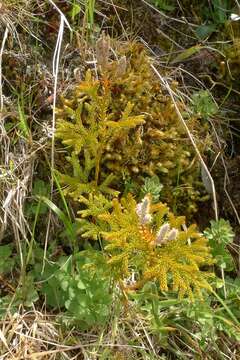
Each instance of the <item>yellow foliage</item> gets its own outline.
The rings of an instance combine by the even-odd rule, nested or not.
[[[196,226],[192,225],[188,228],[185,226],[184,217],[175,217],[169,210],[167,206],[161,203],[152,206],[150,196],[146,196],[138,205],[130,193],[126,198],[122,198],[121,201],[113,199],[113,210],[99,215],[100,220],[108,223],[109,227],[107,231],[102,231],[101,234],[107,242],[105,249],[109,256],[108,264],[112,267],[112,272],[118,280],[126,280],[131,274],[135,274],[135,282],[127,288],[132,289],[137,289],[143,286],[147,281],[158,281],[161,291],[173,290],[178,292],[180,297],[186,295],[193,299],[195,291],[199,297],[202,289],[211,289],[207,279],[213,274],[201,270],[201,265],[209,265],[213,263],[207,243],[207,240],[196,230]]]
[[[130,43],[118,45],[116,51],[118,58],[113,60],[110,57],[110,39],[103,35],[97,43],[96,52],[98,71],[98,79],[94,78],[88,69],[85,80],[76,86],[72,94],[67,98],[62,98],[62,104],[58,110],[58,115],[56,136],[61,139],[63,143],[69,147],[70,157],[70,163],[73,156],[77,157],[79,165],[73,169],[73,173],[85,173],[81,177],[73,175],[80,182],[92,181],[91,189],[96,190],[103,180],[111,176],[116,190],[123,191],[124,179],[130,179],[140,188],[144,181],[144,177],[157,175],[163,185],[162,198],[178,211],[183,212],[187,215],[191,214],[197,210],[197,202],[204,198],[203,186],[199,180],[199,165],[194,151],[176,114],[171,100],[159,83],[151,68],[151,60],[142,46],[138,44]],[[206,137],[206,131],[195,119],[188,116],[186,120],[189,128],[193,133],[200,148],[204,147]],[[68,186],[70,179],[63,176],[59,179]],[[70,191],[76,199],[78,191],[82,195],[82,189]],[[185,112],[184,104],[179,103],[180,109]]]
[[[117,192],[109,188],[110,183],[115,176],[111,172],[105,173],[101,171],[102,159],[107,147],[121,135],[126,137],[130,130],[144,123],[144,115],[131,115],[133,106],[129,101],[126,105],[124,109],[117,117],[111,111],[110,107],[111,99],[111,95],[109,91],[99,92],[100,83],[92,78],[90,70],[86,75],[86,79],[80,85],[76,87],[75,92],[74,100],[67,100],[63,99],[63,108],[57,110],[58,116],[58,121],[56,133],[56,137],[61,139],[64,144],[70,147],[71,155],[66,159],[71,163],[73,170],[73,177],[65,174],[60,174],[60,181],[68,186],[65,192],[76,199],[83,193],[95,192],[99,191],[104,193],[117,194]]]

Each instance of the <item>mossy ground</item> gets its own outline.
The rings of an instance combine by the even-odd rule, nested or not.
[[[19,1],[4,1],[0,5],[0,29],[1,37],[0,60],[0,138],[1,142],[0,153],[0,284],[0,357],[8,359],[193,359],[238,359],[240,354],[239,341],[239,280],[240,179],[239,104],[239,61],[240,21],[230,21],[230,14],[239,12],[234,1],[179,1],[175,4],[167,1],[54,1],[37,0]],[[216,295],[212,295],[203,303],[191,304],[185,299],[179,302],[174,293],[167,294],[158,290],[151,281],[141,292],[127,294],[118,287],[110,305],[96,301],[93,305],[96,322],[86,317],[92,326],[86,330],[82,318],[75,320],[73,300],[65,314],[61,299],[51,307],[47,301],[47,296],[66,294],[68,284],[61,285],[64,279],[70,283],[75,276],[71,291],[81,291],[83,302],[89,303],[92,298],[101,296],[96,290],[105,291],[105,283],[91,278],[94,290],[88,294],[84,283],[78,281],[90,275],[77,271],[82,253],[87,255],[90,247],[98,252],[103,243],[81,238],[78,232],[77,212],[84,209],[77,202],[66,196],[55,171],[72,176],[72,166],[65,160],[70,151],[52,136],[60,120],[54,115],[55,106],[60,110],[66,100],[72,100],[76,89],[85,77],[88,68],[99,82],[99,95],[104,96],[105,88],[109,85],[111,93],[108,114],[120,116],[129,101],[134,104],[133,116],[143,115],[148,124],[128,132],[124,142],[117,141],[103,151],[103,179],[111,172],[116,176],[115,189],[124,195],[131,191],[138,201],[146,186],[145,178],[158,177],[163,188],[155,184],[156,196],[168,203],[177,215],[187,215],[187,222],[196,222],[202,231],[216,215],[216,205],[213,201],[214,194],[196,152],[197,147],[213,178],[218,206],[218,216],[230,220],[235,233],[235,241],[228,246],[236,264],[231,270],[216,268],[216,274],[225,282]],[[116,66],[108,69],[107,75],[97,67],[96,45],[103,32],[111,37],[109,61],[113,65],[126,55],[126,69],[115,79]],[[160,147],[156,147],[158,125],[159,112],[162,114],[161,125],[166,133]],[[173,100],[194,139],[192,144],[179,119]],[[104,313],[108,307],[108,320],[100,324],[105,315],[96,312],[101,305]],[[137,140],[145,145],[139,151]],[[67,264],[72,260],[73,264],[70,271]],[[56,66],[60,46],[59,62]],[[91,181],[95,176],[90,172]],[[159,169],[158,151],[161,165]]]

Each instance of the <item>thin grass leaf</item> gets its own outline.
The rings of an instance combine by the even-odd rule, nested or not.
[[[24,112],[24,108],[23,103],[22,96],[18,98],[18,105],[19,123],[19,129],[21,130],[22,134],[25,138],[29,138],[30,136],[30,130],[28,126],[26,116]]]
[[[200,44],[193,46],[185,50],[178,55],[171,63],[172,64],[178,63],[188,59],[189,58],[193,55],[197,53],[201,50],[203,49],[202,45],[198,45]]]
[[[58,217],[63,223],[66,229],[70,236],[74,238],[76,237],[75,233],[73,229],[73,225],[71,222],[62,210],[54,204],[51,200],[44,196],[38,196],[39,200],[43,201]]]

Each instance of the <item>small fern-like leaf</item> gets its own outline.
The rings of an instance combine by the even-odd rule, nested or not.
[[[166,291],[170,289],[178,292],[180,298],[186,295],[192,300],[195,293],[199,294],[202,289],[212,290],[208,280],[212,274],[201,270],[202,265],[211,265],[213,262],[206,239],[197,231],[195,224],[183,229],[184,217],[175,217],[164,204],[156,204],[147,209],[152,215],[151,222],[146,223],[141,221],[140,207],[130,194],[127,198],[123,198],[120,203],[116,198],[113,202],[113,210],[104,214],[99,215],[99,219],[106,222],[109,226],[108,231],[102,231],[102,235],[107,242],[105,249],[110,255],[109,265],[113,266],[113,273],[116,273],[122,280],[133,271],[138,273],[139,279],[135,285],[136,288],[143,286],[148,281],[158,281],[161,290]],[[162,229],[165,225],[164,231],[159,231],[158,227],[161,222]],[[160,232],[162,236],[162,242],[158,239]],[[125,259],[122,263],[120,259]]]

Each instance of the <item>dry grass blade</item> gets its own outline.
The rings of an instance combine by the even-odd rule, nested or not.
[[[3,99],[2,82],[2,61],[3,53],[5,45],[7,39],[8,33],[9,32],[8,27],[6,27],[3,38],[0,53],[0,109],[2,112],[3,108],[3,104],[4,100]]]
[[[68,27],[71,32],[71,28],[65,16],[55,4],[50,0],[49,1],[60,14],[60,22],[58,34],[55,48],[54,52],[52,65],[53,69],[53,77],[54,81],[53,94],[53,108],[52,123],[52,127],[51,132],[52,132],[51,155],[51,172],[52,170],[51,179],[51,197],[53,193],[53,187],[54,181],[53,174],[55,166],[54,156],[55,150],[55,139],[54,132],[55,134],[56,112],[57,90],[58,81],[58,77],[60,57],[61,49],[63,40],[64,26],[65,23]],[[48,241],[51,221],[51,211],[49,215],[47,227],[46,234],[44,249],[44,255],[43,260],[42,271],[44,271]]]
[[[163,86],[165,86],[171,98],[180,121],[185,129],[188,136],[193,146],[200,161],[200,162],[204,169],[211,183],[212,189],[213,198],[215,215],[215,219],[218,220],[218,210],[217,199],[214,181],[208,169],[194,140],[194,138],[189,129],[185,121],[184,120],[175,100],[174,93],[166,80],[163,78],[154,65],[151,65],[151,67],[162,83]]]
[[[0,336],[3,346],[0,346],[0,359],[13,359],[17,360],[24,359],[36,359],[35,354],[40,354],[42,359],[48,359],[50,358],[45,356],[55,352],[49,349],[60,346],[63,352],[67,347],[61,346],[61,336],[57,328],[51,318],[49,318],[44,314],[34,310],[22,313],[21,309],[16,314],[6,316],[4,320],[0,322]]]

